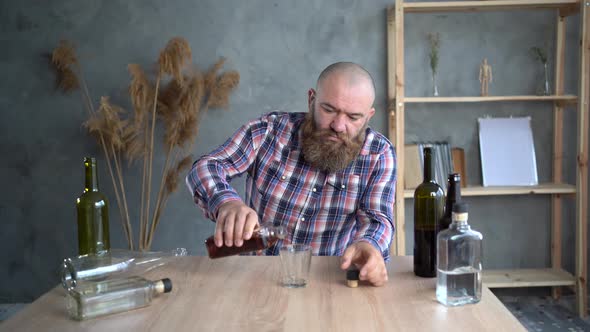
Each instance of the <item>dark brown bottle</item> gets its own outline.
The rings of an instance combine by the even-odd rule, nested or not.
[[[436,244],[438,225],[443,214],[444,210],[444,193],[442,189],[434,180],[434,151],[427,146],[424,150],[424,180],[416,189],[414,193],[414,274],[421,277],[436,277]]]
[[[284,239],[286,232],[285,227],[281,226],[261,226],[255,230],[252,236],[249,240],[244,240],[241,247],[233,246],[229,247],[224,244],[220,247],[217,247],[214,241],[214,236],[209,237],[205,242],[209,257],[212,259],[230,256],[264,249],[268,248],[275,244],[280,239]]]
[[[448,175],[447,191],[445,207],[444,215],[441,219],[439,231],[441,231],[449,228],[449,227],[452,222],[452,209],[454,204],[461,202],[461,193],[460,180],[461,182],[460,174],[456,173],[452,173]]]

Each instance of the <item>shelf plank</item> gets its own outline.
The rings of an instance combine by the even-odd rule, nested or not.
[[[488,1],[453,1],[431,2],[405,2],[403,6],[406,13],[450,12],[464,12],[497,11],[523,9],[567,9],[568,12],[575,11],[575,7],[578,7],[580,2],[576,0],[490,0]]]
[[[541,184],[534,186],[491,186],[487,187],[479,186],[470,186],[461,188],[461,196],[488,196],[511,195],[545,194],[576,194],[576,188],[574,185],[566,184]],[[413,198],[414,189],[406,189],[404,192],[404,198]]]
[[[526,287],[566,286],[571,286],[575,285],[575,279],[572,274],[560,269],[544,268],[546,269],[519,269],[497,270],[484,270],[482,280],[485,287],[492,288]]]
[[[560,101],[566,104],[573,104],[577,103],[577,96],[573,95],[546,96],[526,95],[516,95],[512,96],[484,96],[486,97],[479,96],[457,97],[407,97],[403,100],[407,103],[440,103],[451,102],[455,103],[470,102],[491,102],[514,101]]]

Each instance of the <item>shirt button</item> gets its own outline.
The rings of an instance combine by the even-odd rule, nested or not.
[[[282,175],[284,176],[281,176],[281,180],[286,180],[286,176]]]
[[[341,188],[344,189],[345,189],[345,185],[341,185]]]
[[[314,192],[318,191],[317,190],[315,187],[311,190]]]
[[[303,217],[302,216],[301,221],[305,221],[305,218]]]

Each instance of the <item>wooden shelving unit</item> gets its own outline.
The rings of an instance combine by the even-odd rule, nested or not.
[[[402,8],[405,13],[422,13],[445,12],[471,12],[494,11],[519,10],[550,9],[558,9],[564,11],[575,12],[579,8],[580,2],[575,0],[498,0],[496,1],[459,1],[437,2],[412,2],[402,3]]]
[[[590,6],[587,0],[503,0],[428,2],[407,2],[395,0],[395,6],[388,8],[387,17],[388,40],[387,45],[388,59],[389,136],[396,147],[397,158],[396,213],[396,235],[392,248],[393,254],[406,254],[405,235],[405,199],[413,197],[413,190],[404,190],[404,185],[405,105],[412,103],[475,103],[498,102],[539,102],[552,103],[554,129],[553,140],[552,183],[522,187],[472,187],[462,188],[462,196],[520,195],[539,194],[551,195],[552,212],[551,221],[551,267],[538,269],[485,270],[483,279],[487,287],[527,287],[554,286],[553,295],[557,298],[560,294],[559,286],[572,286],[576,292],[578,313],[582,318],[587,316],[587,237],[588,171],[589,117],[588,112],[590,85]],[[556,14],[556,39],[554,96],[489,96],[405,97],[404,38],[404,17],[406,13],[473,12],[509,10],[553,10]],[[565,41],[567,16],[580,13],[580,54],[578,95],[564,95]],[[577,160],[575,185],[564,184],[562,180],[563,160],[563,113],[566,106],[577,106]],[[575,274],[570,274],[561,268],[562,198],[574,197],[576,205],[575,232],[576,236],[575,253]]]
[[[405,103],[452,103],[475,102],[495,102],[518,101],[554,101],[564,105],[568,105],[577,103],[577,96],[569,95],[565,95],[561,96],[490,96],[482,97],[478,96],[460,97],[405,97]]]
[[[535,186],[497,186],[493,187],[471,186],[461,188],[461,195],[465,197],[468,196],[488,196],[511,195],[547,194],[576,194],[576,187],[568,184],[542,184]],[[413,198],[414,190],[412,189],[404,189],[404,198]]]
[[[554,269],[549,268],[545,269],[521,269],[499,270],[486,270],[483,274],[483,282],[489,287],[507,288],[514,287],[526,287],[559,286],[575,286],[576,282],[573,275],[561,269]]]

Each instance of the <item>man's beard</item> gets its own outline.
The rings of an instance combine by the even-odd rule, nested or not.
[[[312,112],[308,112],[301,128],[302,132],[302,150],[305,160],[315,167],[327,172],[335,172],[343,169],[349,165],[359,154],[365,139],[365,131],[367,124],[364,125],[357,136],[351,139],[349,136],[343,133],[337,133],[332,130],[320,130],[316,128]],[[341,141],[328,140],[330,136],[338,137]]]

